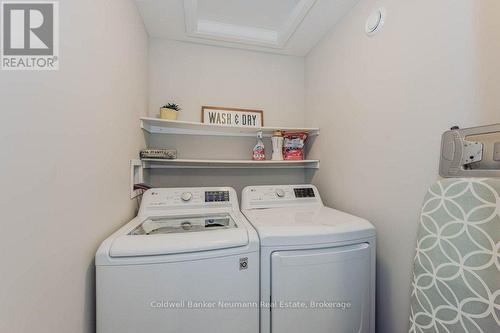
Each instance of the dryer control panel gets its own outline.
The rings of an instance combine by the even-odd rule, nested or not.
[[[149,215],[153,213],[158,214],[158,211],[164,210],[184,208],[188,209],[207,208],[222,208],[239,209],[237,196],[235,190],[231,188],[159,188],[147,190],[143,196],[139,215]]]
[[[281,207],[301,205],[322,205],[322,202],[316,187],[312,185],[275,185],[273,186],[251,186],[244,189],[242,193],[242,209]]]

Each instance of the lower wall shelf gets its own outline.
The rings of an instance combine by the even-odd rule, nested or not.
[[[319,169],[320,160],[281,161],[276,161],[268,160],[264,161],[242,160],[206,160],[184,159],[142,159],[143,168],[243,168],[247,169],[252,168],[290,168],[313,169]]]
[[[135,198],[136,196],[140,195],[140,191],[134,190],[134,184],[144,183],[145,179],[144,169],[219,169],[223,168],[230,169],[319,169],[320,160],[279,161],[268,160],[264,161],[242,160],[207,160],[185,159],[136,159],[131,161],[131,185],[130,183],[131,198]]]

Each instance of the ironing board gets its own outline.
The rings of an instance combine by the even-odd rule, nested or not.
[[[500,178],[481,179],[475,178],[467,179],[457,178],[441,180],[431,186],[427,194],[422,208],[414,266],[411,297],[410,333],[444,332],[457,333],[463,332],[474,333],[500,333]]]

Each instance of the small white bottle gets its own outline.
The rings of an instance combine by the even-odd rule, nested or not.
[[[272,160],[278,161],[282,161],[283,159],[283,136],[282,132],[278,130],[273,132],[272,141],[273,151],[272,156]]]

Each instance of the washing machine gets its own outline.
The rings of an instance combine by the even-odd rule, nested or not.
[[[102,243],[95,256],[96,276],[97,333],[135,333],[139,332],[158,333],[183,333],[206,332],[231,333],[237,332],[256,333],[259,329],[259,242],[257,233],[240,212],[237,195],[233,188],[178,188],[152,189],[144,193],[138,216],[117,231]]]
[[[261,303],[261,333],[375,333],[375,228],[366,220],[324,206],[317,188],[311,185],[288,185],[286,186],[251,186],[244,189],[242,195],[242,211],[259,234],[261,250],[261,268],[260,281]]]

